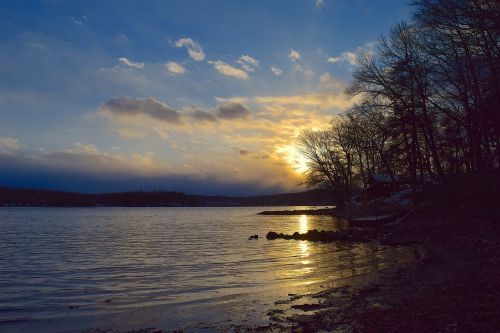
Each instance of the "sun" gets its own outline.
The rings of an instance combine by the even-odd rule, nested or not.
[[[308,161],[298,150],[295,146],[291,145],[287,145],[281,147],[277,149],[277,152],[283,155],[285,159],[294,171],[298,173],[303,174],[308,171]]]

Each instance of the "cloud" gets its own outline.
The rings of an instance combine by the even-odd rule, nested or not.
[[[10,137],[6,137],[0,136],[0,147],[5,148],[11,150],[16,150],[20,149],[23,145],[20,144],[18,139]]]
[[[174,75],[178,74],[182,74],[185,73],[186,70],[181,64],[171,61],[164,64],[165,67],[168,72]]]
[[[327,73],[322,73],[313,83],[322,87],[326,91],[299,95],[263,95],[239,97],[231,96],[225,98],[219,97],[215,99],[215,106],[185,107],[181,106],[176,109],[183,126],[173,126],[161,121],[142,121],[140,117],[116,121],[110,125],[114,128],[128,128],[147,133],[147,139],[138,139],[148,143],[159,142],[167,150],[157,150],[158,158],[168,164],[167,171],[195,175],[217,175],[218,179],[250,180],[259,184],[270,182],[292,188],[301,181],[298,169],[301,163],[285,154],[280,154],[280,147],[295,146],[298,133],[307,128],[317,129],[326,127],[334,116],[351,105],[341,89],[336,89],[338,80]],[[79,151],[91,151],[92,146],[78,146]],[[119,153],[129,155],[129,148],[124,147]],[[259,178],[268,180],[256,180],[258,174]],[[118,152],[109,150],[113,155]],[[156,145],[148,149],[156,149]]]
[[[120,33],[116,35],[115,41],[119,44],[125,45],[129,43],[130,43],[130,41],[126,34]]]
[[[221,105],[216,108],[216,113],[219,119],[225,119],[230,119],[228,120],[245,118],[249,116],[251,112],[247,107],[240,103],[234,102],[230,102]]]
[[[147,133],[135,129],[127,128],[115,128],[108,131],[116,133],[119,135],[123,138],[130,139],[142,138],[147,136]]]
[[[315,0],[315,7],[318,8],[322,8],[324,6],[325,2],[324,0]]]
[[[296,64],[294,67],[294,70],[303,74],[306,76],[313,76],[314,74],[315,73],[311,70],[307,68],[305,68],[301,65],[300,64]]]
[[[277,76],[281,75],[283,73],[282,70],[276,67],[271,66],[270,68],[273,74]]]
[[[79,142],[75,142],[74,146],[78,148],[83,152],[89,154],[97,154],[99,153],[95,145],[91,144],[86,144]]]
[[[343,91],[346,87],[346,83],[343,81],[335,79],[330,73],[326,72],[321,75],[320,76],[320,81],[318,85],[317,89],[321,91]]]
[[[201,110],[195,110],[188,113],[188,116],[194,120],[200,122],[216,122],[218,121],[216,117],[212,114],[208,112]]]
[[[342,109],[348,108],[353,103],[341,92],[336,93],[314,93],[302,95],[282,96],[258,96],[254,98],[254,101],[272,109],[278,108],[284,110],[293,107],[293,108],[308,109],[312,107],[322,110],[327,110],[335,108]]]
[[[238,152],[240,155],[244,156],[249,154],[250,152],[248,150],[244,149],[239,149]]]
[[[216,100],[218,104],[222,104],[230,102],[233,102],[243,104],[247,103],[250,99],[247,97],[235,96],[227,98],[221,97],[216,96],[215,99]]]
[[[67,18],[71,20],[71,21],[77,25],[81,26],[84,25],[87,20],[87,17],[85,16],[83,16],[79,19],[76,18],[71,16],[67,16]]]
[[[219,99],[220,105],[209,111],[188,107],[181,110],[177,110],[169,106],[163,102],[151,97],[143,98],[116,97],[104,103],[100,108],[101,114],[106,116],[127,118],[141,116],[148,117],[168,124],[181,125],[188,125],[193,121],[197,123],[217,123],[221,120],[235,120],[247,118],[251,113],[250,109],[243,104],[244,99]],[[141,138],[147,136],[147,127],[140,130],[129,126],[137,126],[138,122],[129,122],[126,128],[118,128],[110,129],[110,131],[116,133],[125,138]],[[75,146],[83,148],[78,142]]]
[[[248,73],[243,70],[240,69],[232,66],[224,62],[220,61],[209,61],[208,63],[214,66],[215,69],[220,73],[227,76],[233,77],[239,79],[248,79],[249,77]]]
[[[245,71],[250,72],[254,72],[255,70],[259,65],[259,61],[256,59],[248,55],[242,55],[237,62],[238,62]]]
[[[142,69],[144,67],[144,63],[142,62],[134,62],[125,57],[118,58],[118,60],[121,64],[122,64],[126,66],[138,69]]]
[[[202,61],[204,60],[206,56],[201,47],[199,43],[196,42],[190,38],[182,38],[175,42],[175,46],[178,48],[184,47],[187,48],[189,57],[194,60],[197,61]]]
[[[347,62],[351,65],[356,65],[358,62],[358,57],[356,53],[348,51],[340,53],[340,56],[334,57],[329,57],[327,61],[330,63]]]
[[[270,168],[265,169],[261,166],[252,165],[248,168],[259,168],[259,172],[253,173],[249,170],[239,173],[226,170],[205,173],[171,172],[167,165],[159,163],[151,153],[146,153],[142,155],[135,154],[130,156],[100,153],[90,153],[66,151],[60,151],[31,156],[21,156],[4,154],[0,153],[0,185],[21,188],[55,189],[60,190],[94,193],[143,190],[147,191],[160,189],[168,191],[173,190],[194,194],[219,195],[249,195],[278,193],[291,190],[289,176],[276,166],[272,166],[278,177],[270,177],[269,170],[264,178],[261,174]]]
[[[136,116],[141,115],[172,124],[182,124],[179,113],[177,111],[166,104],[151,97],[146,98],[142,98],[116,97],[104,103],[101,107],[101,111],[109,113],[110,115],[125,116]]]
[[[288,55],[288,57],[292,60],[290,61],[295,62],[301,59],[301,57],[300,53],[292,49],[291,49]]]
[[[247,149],[236,146],[232,146],[231,149],[235,151],[235,152],[241,156],[247,156],[253,153]]]

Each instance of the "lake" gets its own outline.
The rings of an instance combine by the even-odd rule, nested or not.
[[[189,330],[216,329],[226,330],[234,325],[244,324],[259,325],[267,323],[266,313],[275,306],[275,301],[286,298],[289,293],[298,294],[312,293],[327,288],[359,283],[371,278],[374,272],[413,260],[412,250],[404,247],[386,247],[376,244],[311,243],[306,241],[266,240],[265,235],[270,230],[284,233],[305,232],[310,229],[335,230],[342,227],[342,221],[326,216],[261,216],[256,213],[273,207],[239,208],[0,208],[0,332],[78,332],[89,329],[134,329],[153,327],[165,329],[184,328]],[[277,207],[273,209],[303,209],[308,207]],[[247,240],[253,234],[259,234],[259,240]]]

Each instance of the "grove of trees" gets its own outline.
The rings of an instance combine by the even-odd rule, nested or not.
[[[388,37],[381,37],[375,51],[367,53],[360,58],[347,94],[356,98],[356,104],[343,114],[335,118],[328,129],[319,131],[305,131],[299,138],[300,151],[309,161],[306,177],[308,185],[327,187],[336,193],[339,203],[343,203],[352,193],[353,188],[367,186],[369,175],[380,173],[392,178],[403,175],[414,185],[427,178],[443,182],[456,174],[473,174],[484,180],[484,187],[495,186],[491,181],[498,173],[500,166],[500,0],[417,0],[412,3],[415,11],[412,20],[395,25]]]

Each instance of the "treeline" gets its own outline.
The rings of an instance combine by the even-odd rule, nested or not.
[[[142,191],[96,194],[88,194],[49,190],[23,189],[0,187],[0,206],[30,206],[63,207],[83,207],[106,206],[200,206],[199,197],[188,195],[183,193],[167,191]]]
[[[191,195],[179,192],[169,191],[141,191],[95,194],[74,193],[59,191],[0,187],[0,206],[26,206],[49,207],[97,207],[101,206],[120,207],[200,207],[247,206],[278,206],[329,205],[333,204],[334,200],[330,193],[324,190],[314,190],[302,192],[271,195],[242,197]]]
[[[500,157],[500,2],[496,0],[417,0],[412,3],[415,10],[412,20],[394,25],[389,36],[381,37],[375,49],[360,58],[350,86],[346,91],[357,103],[334,121],[326,131],[305,131],[299,139],[302,153],[310,160],[306,179],[310,185],[327,187],[335,192],[343,203],[354,188],[368,185],[370,175],[381,173],[394,180],[403,175],[413,187],[426,179],[445,181],[454,175],[473,174],[483,181],[484,187],[496,192],[495,175],[499,171]]]

